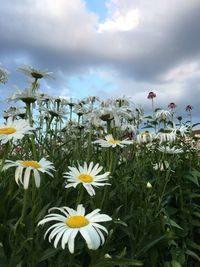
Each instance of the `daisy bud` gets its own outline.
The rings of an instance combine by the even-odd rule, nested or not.
[[[108,253],[104,255],[104,258],[109,259],[113,258],[109,255],[111,254],[109,254]]]
[[[146,187],[148,188],[152,188],[152,186],[150,182],[147,182]]]

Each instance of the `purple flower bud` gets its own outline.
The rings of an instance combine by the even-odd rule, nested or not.
[[[172,109],[176,108],[176,104],[172,102],[173,103],[171,103],[167,106]]]
[[[148,99],[152,99],[156,97],[156,94],[153,92],[149,92],[147,99],[148,97]]]
[[[187,105],[185,109],[186,111],[190,111],[194,108],[190,105]]]

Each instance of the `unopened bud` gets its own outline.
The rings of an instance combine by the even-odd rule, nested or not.
[[[104,258],[111,259],[112,258],[110,254],[108,254],[108,253],[104,255]]]
[[[147,182],[146,187],[148,188],[152,188],[152,186],[150,182]]]

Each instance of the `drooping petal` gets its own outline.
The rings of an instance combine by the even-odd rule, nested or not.
[[[24,176],[24,182],[23,180],[24,188],[25,189],[27,189],[29,184],[30,175],[31,171],[31,168],[27,167],[29,168],[26,168]]]
[[[69,230],[65,227],[66,228],[63,227],[57,234],[55,239],[54,242],[54,247],[57,248],[58,243],[65,232]]]
[[[61,243],[62,249],[65,249],[65,245],[67,244],[71,234],[72,234],[73,230],[74,229],[69,229],[71,228],[67,229],[63,235]]]
[[[74,229],[71,234],[69,238],[68,244],[68,248],[71,253],[74,253],[74,240],[79,230],[78,229]]]
[[[40,176],[39,172],[35,169],[34,171],[35,183],[37,188],[41,187],[40,186]]]
[[[45,239],[47,235],[53,228],[57,228],[58,227],[63,226],[63,223],[59,223],[61,222],[57,223],[53,225],[48,228],[44,235],[44,239]]]

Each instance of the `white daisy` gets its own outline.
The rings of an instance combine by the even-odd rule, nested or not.
[[[84,162],[84,166],[78,166],[78,168],[74,167],[69,167],[70,171],[65,173],[65,177],[69,183],[65,186],[65,188],[74,187],[75,189],[78,184],[82,184],[87,191],[89,195],[93,196],[94,194],[95,196],[95,192],[93,187],[97,187],[106,185],[110,185],[110,184],[103,182],[108,180],[108,177],[110,173],[111,172],[107,172],[103,174],[99,174],[103,168],[97,164],[96,163],[95,167],[92,161],[87,167],[87,162]]]
[[[156,119],[161,120],[166,120],[166,119],[171,117],[172,114],[171,113],[169,110],[164,110],[160,109],[162,110],[157,110],[155,114]]]
[[[125,123],[121,125],[121,130],[124,131],[128,131],[130,133],[134,133],[135,135],[136,131],[136,126],[128,123]]]
[[[19,160],[15,162],[10,160],[6,160],[6,162],[3,168],[3,170],[6,170],[11,167],[17,167],[15,173],[15,180],[17,184],[22,183],[24,187],[24,189],[27,189],[28,187],[31,174],[33,172],[35,183],[36,187],[39,188],[40,186],[40,180],[41,180],[40,176],[40,172],[42,173],[46,173],[51,176],[53,177],[52,173],[49,171],[53,171],[55,170],[53,165],[54,164],[47,160],[43,158],[38,162],[39,161],[21,161]],[[24,176],[23,174],[24,168],[25,169]]]
[[[166,142],[173,143],[176,139],[176,134],[173,132],[158,132],[156,136],[156,137],[159,141],[161,143]]]
[[[17,88],[17,92],[12,95],[12,96],[8,98],[9,101],[13,101],[16,102],[20,100],[24,102],[25,103],[33,103],[37,100],[38,94],[34,92],[33,92],[32,88],[29,88],[22,91],[21,90]]]
[[[34,68],[31,66],[25,66],[23,67],[18,69],[18,71],[24,73],[24,74],[33,78],[37,80],[43,78],[53,78],[52,74],[53,73],[46,70],[38,70]]]
[[[110,134],[105,136],[105,140],[101,139],[99,139],[93,142],[94,143],[98,144],[102,147],[114,147],[118,146],[123,147],[126,145],[133,144],[133,141],[129,140],[127,139],[129,138],[127,138],[123,140],[114,139],[112,135],[113,134]]]
[[[176,135],[180,135],[182,137],[186,137],[187,134],[189,134],[189,127],[184,125],[179,126],[181,127],[167,128],[170,130]]]
[[[153,168],[156,170],[164,171],[165,170],[169,168],[169,164],[168,161],[164,160],[164,162],[161,162],[153,164]]]
[[[183,153],[183,149],[181,148],[172,147],[166,146],[160,146],[158,149],[159,151],[164,153],[173,154]]]
[[[25,109],[21,107],[11,107],[13,106],[9,107],[8,109],[4,110],[3,115],[4,118],[6,119],[10,117],[12,117],[13,120],[18,116],[23,119],[24,117],[25,119],[26,114]]]
[[[148,132],[150,131],[146,131],[137,135],[136,139],[139,144],[143,143],[152,142],[154,140],[155,136],[155,134],[153,133]]]
[[[46,234],[45,232],[44,239],[50,232],[49,239],[49,243],[54,237],[54,246],[56,249],[60,240],[62,249],[65,249],[67,243],[70,253],[74,253],[74,240],[79,232],[85,240],[89,249],[94,250],[98,250],[99,246],[104,244],[105,240],[104,236],[101,232],[109,233],[105,227],[98,223],[99,222],[111,221],[112,219],[111,217],[105,214],[99,214],[100,209],[94,209],[90,214],[85,215],[85,209],[82,204],[77,205],[77,210],[72,209],[68,207],[55,207],[49,210],[49,212],[56,209],[60,211],[63,215],[54,213],[46,215],[44,219],[42,219],[37,225],[42,225],[48,222],[57,221],[57,223],[55,223],[47,229]]]
[[[48,113],[53,117],[59,118],[59,119],[63,118],[67,118],[67,113],[65,109],[64,108],[60,108],[60,110],[56,110],[58,109],[54,107],[55,108],[50,108],[42,107],[38,110],[42,111],[46,111],[44,112]]]
[[[1,67],[0,68],[0,83],[4,83],[5,84],[7,82],[8,78],[8,71],[5,69]]]
[[[25,134],[31,134],[31,132],[30,131],[34,129],[31,127],[30,126],[28,120],[21,119],[19,120],[12,120],[12,119],[10,116],[7,120],[6,124],[0,126],[0,140],[2,143],[2,144],[6,143],[11,140],[14,139],[14,140],[21,139],[23,138]]]

